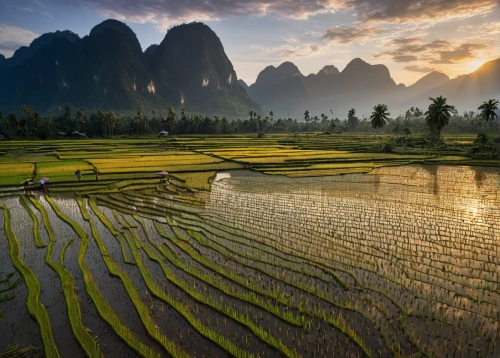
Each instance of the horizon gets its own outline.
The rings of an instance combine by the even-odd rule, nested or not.
[[[443,0],[438,2],[427,0],[396,5],[393,0],[374,1],[369,0],[277,2],[255,0],[250,3],[236,0],[229,2],[192,2],[188,4],[167,4],[162,1],[143,1],[138,5],[124,1],[119,2],[92,0],[83,3],[72,0],[63,3],[57,0],[7,0],[0,5],[0,51],[6,58],[11,57],[17,48],[28,45],[43,33],[69,30],[83,37],[96,25],[108,18],[113,18],[125,23],[136,33],[143,51],[152,44],[159,44],[170,27],[183,23],[197,21],[205,23],[219,36],[239,78],[249,85],[255,82],[258,74],[268,66],[278,66],[284,62],[293,62],[305,76],[320,71],[325,65],[333,65],[341,71],[353,58],[360,58],[371,64],[383,64],[388,68],[394,81],[409,86],[432,71],[439,71],[452,78],[473,72],[485,63],[499,57],[500,43],[497,38],[500,33],[500,6],[496,0],[455,1]]]

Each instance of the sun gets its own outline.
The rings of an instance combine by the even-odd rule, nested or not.
[[[465,63],[464,69],[468,71],[469,73],[472,72],[476,71],[479,68],[487,61],[482,59],[475,59]]]

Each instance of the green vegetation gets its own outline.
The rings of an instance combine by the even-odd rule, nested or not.
[[[3,210],[5,219],[4,226],[6,235],[9,242],[10,250],[10,256],[13,264],[16,269],[22,276],[26,284],[28,290],[27,305],[29,312],[38,323],[43,341],[45,355],[48,357],[59,357],[58,349],[55,344],[50,320],[46,310],[39,300],[41,289],[40,284],[34,273],[25,265],[20,256],[20,251],[19,240],[11,229],[11,217],[9,209],[5,205],[0,205],[0,209]]]
[[[166,141],[152,138],[45,142],[0,142],[0,190],[4,224],[0,234],[8,238],[10,252],[0,264],[0,272],[19,271],[28,288],[28,310],[38,321],[46,350],[50,348],[50,320],[38,296],[51,287],[41,277],[40,265],[48,265],[57,275],[61,299],[48,304],[67,307],[68,327],[53,327],[54,331],[68,329],[88,357],[99,357],[113,338],[125,355],[130,351],[144,357],[172,357],[232,355],[238,357],[281,356],[430,357],[451,356],[492,357],[498,355],[500,298],[498,231],[499,180],[494,140],[485,116],[483,131],[474,135],[438,135],[438,127],[447,123],[444,115],[434,120],[435,138],[413,135],[409,127],[401,134],[283,134],[173,137]],[[0,275],[0,309],[16,301],[17,274]],[[385,106],[374,108],[373,125],[382,133],[391,123]],[[33,180],[49,177],[45,193],[31,194],[36,186],[23,187],[18,179],[25,175]],[[24,350],[13,344],[3,354],[8,357]],[[75,285],[74,269],[84,277],[80,288]],[[95,307],[86,321],[86,304]],[[155,173],[162,169],[170,173],[165,179]],[[84,175],[80,182],[74,174],[78,168]],[[436,104],[445,109],[446,102],[436,98]],[[85,325],[98,328],[93,333]]]
[[[152,138],[107,140],[63,141],[46,142],[40,141],[0,142],[0,166],[0,186],[11,186],[21,191],[23,182],[30,179],[34,183],[28,188],[36,188],[41,177],[49,177],[46,188],[49,192],[70,192],[80,194],[118,193],[123,190],[154,189],[159,185],[183,187],[192,190],[210,190],[209,182],[216,172],[243,169],[249,169],[267,174],[285,175],[293,177],[337,175],[355,173],[366,173],[380,167],[431,163],[454,164],[461,160],[460,165],[479,165],[498,166],[498,161],[494,160],[497,151],[493,135],[484,130],[486,141],[477,141],[477,135],[444,135],[439,142],[425,136],[414,136],[405,133],[389,135],[345,134],[326,135],[317,133],[287,135],[281,134],[269,134],[260,139],[255,136],[207,136],[173,137],[167,141]],[[170,172],[170,182],[162,180],[156,173],[163,170]],[[77,180],[75,173],[79,168],[82,173],[81,181]],[[377,118],[386,116],[383,110]],[[100,175],[97,181],[95,174],[96,170]]]

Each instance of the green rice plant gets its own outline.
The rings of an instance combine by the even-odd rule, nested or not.
[[[203,325],[199,318],[192,314],[188,307],[184,305],[169,295],[156,284],[152,276],[143,263],[141,257],[137,254],[138,246],[140,243],[134,230],[129,228],[134,241],[125,233],[124,235],[129,244],[142,276],[152,294],[159,298],[170,305],[184,317],[191,325],[198,332],[218,345],[230,354],[239,357],[253,357],[254,355],[240,348],[225,337]],[[208,300],[199,293],[193,290],[184,282],[179,281],[173,275],[169,274],[168,270],[161,260],[146,246],[140,246],[145,251],[149,258],[157,262],[161,267],[167,279],[181,288],[189,295],[198,301],[215,308],[221,309],[220,305],[218,306],[212,301]]]
[[[0,177],[7,176],[28,176],[33,174],[34,170],[34,164],[30,163],[0,163]]]
[[[12,358],[23,357],[27,355],[31,352],[35,352],[38,348],[33,346],[31,346],[24,348],[20,348],[19,344],[12,344],[14,345],[9,345],[6,347],[6,351],[2,353],[0,353],[0,358]]]
[[[64,259],[67,248],[75,241],[73,239],[65,243],[60,254],[59,265],[51,260],[52,252],[55,241],[54,233],[52,228],[48,229],[47,225],[50,226],[50,222],[46,222],[45,224],[49,233],[49,246],[46,253],[45,260],[48,265],[56,272],[60,279],[67,306],[69,320],[75,337],[83,349],[89,357],[101,357],[102,355],[96,342],[89,333],[88,329],[83,324],[81,311],[77,296],[74,289],[75,285],[74,279],[69,272],[64,269]],[[50,197],[46,197],[46,199],[54,209],[55,204]],[[40,205],[38,206],[44,211],[46,210]],[[42,211],[42,217],[47,216],[47,213],[43,214]],[[30,211],[32,210],[28,207]]]
[[[248,292],[243,292],[224,286],[220,286],[218,281],[214,275],[207,274],[200,270],[182,261],[166,246],[151,242],[151,243],[168,260],[173,264],[188,273],[230,296],[232,296],[261,308],[276,316],[278,318],[289,324],[296,326],[303,326],[305,319],[303,316],[298,316],[290,312],[286,312],[279,306],[262,297],[253,290],[252,286],[244,286]],[[157,222],[155,222],[155,226],[158,233],[163,237],[175,241],[176,239],[167,234]]]
[[[31,209],[28,204],[28,202],[25,196],[21,196],[20,201],[21,205],[25,208],[32,219],[34,224],[33,231],[35,242],[35,244],[37,248],[42,248],[47,246],[43,243],[40,233],[39,222],[38,218]]]
[[[86,283],[87,291],[98,311],[100,316],[110,325],[115,333],[131,348],[142,356],[148,358],[153,358],[160,357],[160,353],[149,347],[136,337],[132,332],[129,327],[122,323],[120,319],[103,296],[97,286],[91,275]],[[78,204],[82,213],[82,216],[89,217],[85,220],[90,224],[93,237],[98,236],[98,233],[93,222],[84,206],[83,201],[79,201]]]
[[[175,174],[174,177],[182,180],[187,188],[192,188],[202,190],[210,190],[209,179],[215,176],[216,172],[202,172],[198,173],[185,173]]]
[[[150,336],[154,339],[170,354],[174,357],[188,357],[187,353],[159,331],[156,327],[156,324],[150,314],[146,306],[143,302],[139,293],[130,279],[119,267],[109,255],[102,240],[95,229],[94,229],[92,233],[106,265],[113,276],[120,278],[140,317],[143,324]],[[80,237],[85,237],[86,233],[75,223],[71,219],[67,218],[64,214],[60,213],[63,220],[70,224]],[[80,210],[84,211],[86,207],[80,206]],[[93,225],[91,220],[90,223]]]
[[[39,282],[33,272],[25,265],[20,256],[20,250],[18,238],[11,229],[10,223],[11,219],[10,212],[6,206],[0,204],[0,209],[4,210],[5,219],[4,226],[10,248],[10,256],[13,264],[16,269],[21,275],[26,283],[28,291],[27,301],[27,305],[29,313],[38,323],[44,345],[44,352],[47,357],[60,357],[55,343],[49,317],[44,307],[39,300],[41,289]]]
[[[84,175],[92,173],[94,171],[94,167],[93,167],[84,161],[67,161],[45,162],[40,162],[36,161],[36,173],[37,177],[48,176],[62,176],[66,175],[75,177],[74,172],[80,169]]]

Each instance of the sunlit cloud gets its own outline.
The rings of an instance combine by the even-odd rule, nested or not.
[[[451,64],[471,59],[477,57],[477,52],[488,47],[486,43],[470,43],[458,44],[443,40],[435,40],[426,44],[421,40],[413,38],[409,41],[404,41],[404,39],[397,39],[392,42],[395,46],[394,49],[376,54],[374,58],[382,58],[389,59],[395,62],[408,62],[420,60],[432,64]]]
[[[423,67],[416,65],[412,65],[410,66],[406,66],[403,68],[407,71],[423,73],[429,73],[435,70],[433,67]]]
[[[440,58],[436,60],[431,61],[430,63],[439,64],[451,64],[476,58],[475,51],[482,49],[487,48],[487,44],[472,44],[466,43],[468,44],[463,44],[459,46],[452,50],[438,51]]]
[[[455,18],[463,18],[473,16],[490,11],[498,5],[498,0],[423,0],[415,1],[393,0],[346,0],[344,5],[350,8],[356,9],[360,19],[368,21],[399,22],[399,23],[406,22],[440,21]]]

